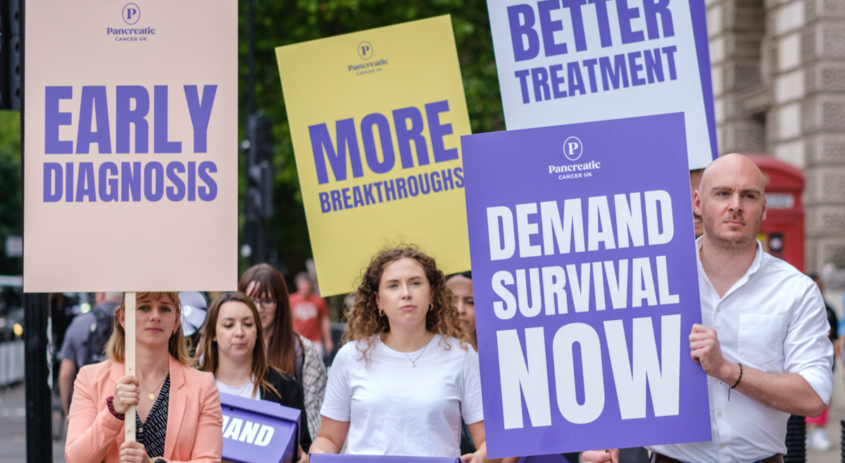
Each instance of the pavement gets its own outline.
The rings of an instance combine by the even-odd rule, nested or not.
[[[12,388],[0,388],[0,463],[26,463],[25,403],[25,389],[22,383]],[[63,437],[61,440],[52,440],[54,463],[64,463],[64,450],[65,442]]]

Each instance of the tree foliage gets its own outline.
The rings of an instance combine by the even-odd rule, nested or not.
[[[276,47],[447,14],[451,15],[472,129],[474,133],[505,130],[486,2],[482,0],[296,0],[287,1],[255,0],[255,80],[256,109],[274,118],[275,154],[274,165],[276,169],[274,199],[277,209],[271,226],[276,248],[289,274],[304,268],[304,260],[311,255],[310,245],[297,175],[287,116],[285,109],[275,52]],[[239,53],[240,64],[239,87],[241,130],[243,136],[248,109],[248,41],[247,2],[240,2]],[[241,191],[245,190],[244,168],[241,168]]]
[[[22,265],[21,258],[7,258],[5,250],[6,237],[12,235],[21,236],[23,227],[21,170],[20,133],[20,113],[16,111],[0,111],[0,275],[20,275],[22,271]]]

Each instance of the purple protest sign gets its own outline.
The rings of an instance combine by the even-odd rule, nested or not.
[[[711,440],[706,376],[690,358],[688,336],[693,325],[701,319],[683,114],[672,114],[466,136],[462,137],[465,171],[467,208],[488,454],[493,458]]]
[[[236,463],[256,463],[260,462],[291,463],[297,460],[299,439],[298,431],[301,411],[283,406],[277,403],[260,400],[252,400],[228,394],[221,393],[220,398],[223,417],[223,444],[222,461]]]
[[[377,463],[459,463],[459,458],[433,457],[388,456],[354,455],[349,455],[315,454],[311,454],[309,458],[311,463],[368,463],[372,462]]]
[[[551,455],[541,455],[535,456],[523,457],[518,460],[518,463],[571,463],[563,455],[559,454],[553,454]]]

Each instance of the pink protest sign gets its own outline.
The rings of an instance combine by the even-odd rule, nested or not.
[[[149,0],[139,3],[89,1],[49,2],[26,1],[26,47],[24,157],[24,289],[28,292],[95,291],[231,290],[236,286],[237,274],[237,1],[227,0],[222,2]]]

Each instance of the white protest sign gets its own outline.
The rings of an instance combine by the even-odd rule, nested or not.
[[[487,0],[506,124],[510,130],[681,112],[685,115],[689,165],[690,169],[703,168],[717,155],[716,134],[704,0]]]

